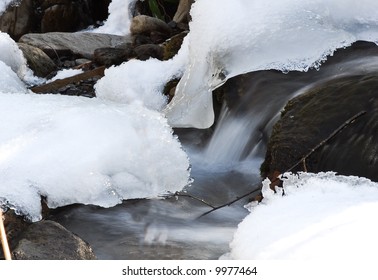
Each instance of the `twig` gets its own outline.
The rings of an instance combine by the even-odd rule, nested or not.
[[[0,210],[0,232],[2,247],[3,248],[4,256],[6,260],[10,260],[12,259],[6,235],[6,233],[3,221],[3,213],[1,209]]]
[[[250,191],[239,197],[238,197],[231,201],[217,207],[215,207],[212,209],[200,215],[198,218],[200,218],[209,214],[219,209],[223,208],[227,206],[230,206],[236,202],[250,195],[255,192],[260,191],[260,183],[255,185],[252,191]]]
[[[317,145],[313,148],[304,156],[297,162],[287,170],[284,172],[289,172],[291,171],[302,162],[305,164],[306,159],[313,153],[325,144],[335,136],[339,133],[347,126],[352,123],[358,118],[367,113],[367,111],[362,111],[358,113],[350,118],[346,121],[330,134],[327,138],[322,141]]]
[[[188,193],[185,193],[177,192],[172,196],[184,197],[188,197],[195,200],[200,202],[214,209],[216,208],[216,207],[212,205],[208,202],[203,199],[197,197]]]

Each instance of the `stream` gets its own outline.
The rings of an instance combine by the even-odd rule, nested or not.
[[[259,169],[264,157],[269,134],[283,107],[289,99],[308,90],[321,81],[331,80],[346,75],[373,73],[378,71],[378,49],[373,43],[358,42],[348,48],[339,50],[317,70],[313,69],[305,73],[299,72],[282,73],[277,71],[261,71],[250,73],[230,79],[224,86],[226,90],[225,101],[213,129],[208,130],[188,129],[179,129],[175,130],[191,162],[191,176],[193,181],[184,191],[209,203],[214,206],[222,205],[249,191],[260,182]],[[77,205],[58,209],[52,218],[57,221],[89,243],[99,259],[217,259],[229,251],[229,244],[238,225],[249,212],[243,207],[248,202],[248,198],[239,201],[231,206],[220,209],[200,218],[200,216],[212,208],[190,197],[177,196],[168,199],[142,200],[130,200],[111,208],[104,208],[88,205]],[[236,89],[242,89],[240,94]]]

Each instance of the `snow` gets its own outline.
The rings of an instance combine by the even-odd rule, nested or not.
[[[275,194],[269,187],[269,180],[265,180],[263,186],[263,194],[264,198],[260,204],[252,203],[248,207],[251,212],[239,225],[230,246],[231,250],[227,257],[234,259],[281,260],[309,260],[322,261],[326,260],[339,261],[351,259],[374,259],[378,248],[376,237],[378,233],[378,228],[376,220],[371,214],[378,212],[378,184],[367,179],[351,176],[341,176],[331,172],[314,174],[309,173],[289,174],[284,174],[283,179],[284,183],[283,187],[285,196],[280,189]]]
[[[80,74],[84,72],[82,69],[63,69],[59,71],[58,71],[56,75],[54,77],[47,81],[45,82],[47,83],[55,81],[59,79],[63,79],[74,76]]]
[[[172,136],[172,131],[161,114],[136,104],[132,105],[115,104],[95,99],[54,95],[14,94],[0,94],[0,132],[0,195],[6,203],[34,220],[40,219],[40,195],[47,196],[49,207],[53,208],[74,203],[94,204],[105,207],[113,206],[123,199],[154,197],[169,191],[174,192],[183,188],[189,182],[188,159],[177,139]]]
[[[28,80],[36,79],[27,67],[26,62],[16,44],[7,34],[0,33],[0,204],[1,208],[9,207],[33,221],[41,220],[41,196],[46,197],[48,206],[52,208],[75,203],[93,204],[105,207],[113,206],[125,199],[144,198],[156,198],[165,193],[179,191],[189,183],[189,160],[163,114],[153,109],[151,103],[161,102],[161,94],[145,98],[142,91],[133,96],[133,102],[125,103],[117,103],[99,98],[89,98],[55,95],[37,95],[30,92],[25,85]],[[101,84],[119,83],[117,76],[113,77],[108,75]],[[61,77],[68,76],[67,72],[60,72]],[[103,90],[100,82],[98,94]]]
[[[130,27],[131,10],[133,9],[133,5],[135,4],[136,0],[112,0],[108,8],[109,15],[107,20],[105,21],[103,25],[93,30],[93,32],[100,33],[104,33],[118,35],[126,35],[130,33],[129,29]]]
[[[150,59],[146,61],[131,60],[118,66],[114,66],[105,70],[105,77],[100,80],[95,86],[97,95],[99,98],[121,103],[127,103],[142,102],[148,108],[155,110],[162,111],[167,103],[167,98],[162,94],[165,84],[172,79],[181,77],[187,62],[188,49],[185,38],[183,45],[174,60],[162,61],[155,59]]]
[[[18,47],[18,46],[8,34],[0,31],[0,60],[11,68],[13,72],[17,74],[20,79],[29,84],[33,84],[37,83],[39,79],[34,76],[32,71],[28,67],[25,59],[22,52]]]

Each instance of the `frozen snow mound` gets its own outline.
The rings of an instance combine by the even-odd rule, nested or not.
[[[143,198],[155,198],[163,194],[180,190],[189,183],[189,165],[188,158],[164,117],[161,113],[147,109],[139,104],[117,104],[97,99],[55,95],[15,94],[2,93],[0,99],[0,206],[14,208],[18,213],[26,216],[33,221],[41,220],[41,196],[47,197],[47,205],[52,208],[75,203],[92,204],[107,207],[116,205],[124,199]]]
[[[191,10],[192,20],[190,24],[189,45],[189,64],[177,88],[175,96],[165,111],[171,125],[175,127],[191,127],[205,128],[211,126],[214,120],[211,91],[230,78],[243,73],[260,70],[275,69],[282,71],[306,71],[312,67],[317,67],[338,48],[343,48],[358,40],[378,42],[378,0],[364,0],[360,1],[348,0],[291,0],[273,1],[255,0],[201,0],[194,3]]]
[[[332,172],[313,174],[309,173],[289,174],[284,174],[283,181],[284,197],[281,189],[275,194],[269,187],[269,180],[264,180],[263,191],[264,198],[260,204],[250,204],[249,208],[251,212],[239,225],[233,240],[230,245],[231,251],[228,257],[236,259],[283,260],[335,260],[339,261],[349,259],[374,259],[378,248],[376,240],[378,232],[378,226],[375,216],[378,210],[378,184],[364,178],[349,176],[339,176]]]

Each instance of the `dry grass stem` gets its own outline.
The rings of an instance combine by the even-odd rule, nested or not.
[[[3,220],[3,213],[1,209],[0,210],[0,230],[1,242],[4,254],[4,256],[6,260],[10,260],[12,259],[6,235],[6,233]]]

